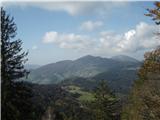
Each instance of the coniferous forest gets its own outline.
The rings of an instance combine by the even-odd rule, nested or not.
[[[159,45],[155,48],[145,53],[143,62],[127,56],[120,56],[109,59],[110,58],[93,57],[95,56],[88,55],[73,61],[61,61],[56,63],[45,65],[35,69],[27,69],[25,65],[28,60],[29,51],[24,51],[23,46],[23,40],[17,38],[18,35],[16,21],[12,15],[6,11],[4,7],[1,7],[1,119],[4,120],[160,120],[160,47]],[[146,8],[146,14],[141,14],[154,23],[157,28],[160,24],[160,2],[153,2],[153,8]],[[159,40],[160,36],[160,32],[158,31],[155,33],[151,33]],[[53,78],[54,82],[51,82]]]

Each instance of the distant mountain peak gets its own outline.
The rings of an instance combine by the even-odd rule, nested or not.
[[[123,62],[129,61],[127,62],[140,62],[136,59],[125,55],[116,55],[118,56],[113,56],[111,59]]]
[[[82,57],[80,58],[94,58],[95,56],[90,55],[86,55]]]
[[[33,72],[31,72],[28,80],[33,82],[36,83],[44,83],[48,84],[53,83],[57,83],[65,79],[73,77],[81,77],[88,78],[93,77],[101,73],[106,72],[113,73],[116,71],[127,70],[135,68],[141,64],[138,61],[133,58],[126,56],[122,55],[113,57],[114,58],[105,58],[97,56],[87,55],[75,60],[67,60],[61,61],[54,63],[48,64],[40,67],[37,69],[31,71]],[[135,70],[137,69],[133,69]]]
[[[96,57],[91,55],[88,55],[81,57],[76,60],[80,60],[84,59],[84,60],[96,58]]]

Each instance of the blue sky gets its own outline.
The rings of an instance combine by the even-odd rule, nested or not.
[[[160,44],[153,34],[153,32],[159,29],[150,18],[143,15],[146,13],[146,8],[153,8],[153,2],[11,2],[5,3],[3,3],[7,12],[12,16],[14,16],[14,20],[17,25],[18,29],[17,34],[17,38],[22,39],[23,43],[24,50],[29,50],[28,61],[29,64],[39,64],[41,65],[54,62],[61,60],[71,59],[75,59],[85,55],[91,54],[96,56],[109,57],[122,54],[127,55],[134,57],[138,59],[142,59],[144,52],[155,48],[157,44]]]

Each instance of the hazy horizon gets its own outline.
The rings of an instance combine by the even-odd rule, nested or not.
[[[139,61],[143,61],[143,59],[137,59],[137,58],[126,55],[121,55],[123,54],[119,55],[111,56],[108,57],[95,55],[88,55],[90,54],[82,56],[81,56],[77,58],[69,59],[64,59],[51,62],[43,64],[39,64],[29,63],[28,62],[24,65],[34,65],[41,66],[45,65],[59,62],[69,60],[73,61],[87,56],[99,57],[104,58],[110,58],[118,56],[126,56],[130,57]]]

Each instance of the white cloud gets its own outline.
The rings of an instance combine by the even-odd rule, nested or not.
[[[121,49],[124,50],[129,50],[134,52],[138,50],[147,49],[153,49],[155,46],[160,45],[160,42],[156,37],[154,33],[158,31],[159,27],[158,29],[158,26],[154,25],[150,25],[146,23],[142,22],[140,23],[136,26],[136,27],[134,31],[134,35],[131,35],[129,39],[128,40],[126,36],[125,35],[125,39],[129,41],[126,45],[126,47],[125,47],[126,49]],[[127,34],[129,35],[131,31],[130,30]],[[123,41],[125,41],[124,39]],[[122,44],[124,44],[123,42]]]
[[[122,34],[117,34],[113,32],[102,32],[101,34],[99,46],[99,51],[105,51],[107,52],[108,50],[113,53],[130,53],[137,52],[141,50],[146,50],[155,48],[158,45],[160,45],[160,42],[156,37],[154,33],[155,31],[156,33],[159,29],[158,26],[154,25],[150,25],[146,23],[142,22],[135,27],[135,29],[132,29]]]
[[[136,36],[136,31],[134,30],[130,30],[127,32],[123,34],[125,35],[122,35],[121,40],[119,40],[116,47],[117,47],[116,50],[119,51],[125,51],[130,50],[128,51],[132,50],[131,51],[133,50],[134,52],[135,48],[133,48],[137,46],[133,44],[137,43],[136,42],[136,39],[135,42],[133,38]]]
[[[35,45],[31,48],[34,50],[38,49],[38,46]]]
[[[93,30],[98,28],[102,26],[103,24],[103,22],[101,21],[94,21],[96,22],[90,21],[85,21],[87,22],[83,22],[80,27],[81,30],[89,31],[93,31]]]
[[[44,37],[43,40],[44,43],[48,43],[57,42],[58,38],[58,33],[54,31],[50,31],[52,32],[47,32]]]
[[[84,50],[92,48],[90,47],[95,43],[87,36],[81,35],[77,35],[72,33],[68,34],[62,33],[58,33],[54,31],[50,31],[52,32],[48,32],[44,35],[43,40],[44,43],[52,43],[56,44],[61,48],[67,48],[71,49]]]
[[[57,45],[61,48],[64,48],[82,50],[87,52],[90,51],[92,55],[93,54],[111,54],[109,55],[123,54],[138,53],[136,52],[144,51],[155,48],[156,46],[160,45],[160,43],[159,39],[157,39],[154,33],[160,30],[157,25],[150,25],[144,22],[140,22],[134,29],[129,30],[124,33],[120,34],[118,34],[112,31],[102,31],[97,38],[93,39],[91,36],[79,35],[71,33],[72,34],[58,33],[54,31],[48,32],[47,32],[43,38],[43,42],[46,43],[53,43]]]
[[[89,14],[93,13],[104,14],[104,11],[109,10],[113,8],[118,8],[128,4],[128,2],[107,2],[87,1],[58,1],[60,2],[54,1],[47,1],[49,2],[43,1],[37,1],[32,2],[28,1],[22,2],[21,1],[17,2],[9,1],[11,2],[3,2],[3,6],[9,7],[12,6],[18,6],[22,8],[31,7],[35,7],[51,11],[63,11],[69,14],[75,16],[73,15],[85,14]]]

